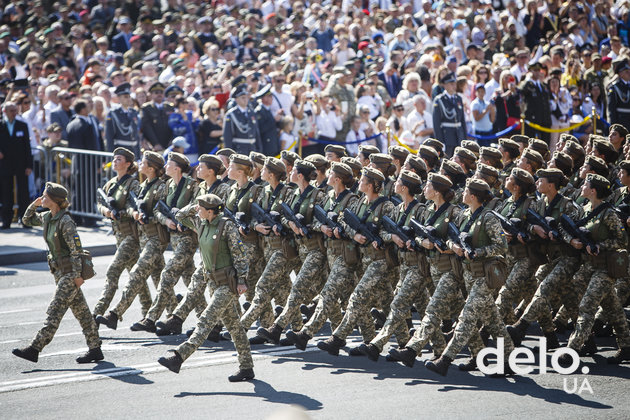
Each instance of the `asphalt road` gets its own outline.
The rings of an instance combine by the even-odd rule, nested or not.
[[[62,322],[55,338],[42,352],[38,363],[34,364],[11,355],[11,348],[27,346],[44,319],[45,309],[54,289],[53,281],[45,264],[38,263],[0,268],[0,419],[117,418],[201,416],[214,419],[260,419],[269,417],[295,404],[305,410],[304,418],[325,419],[350,418],[354,419],[477,418],[495,417],[532,418],[630,418],[629,385],[630,365],[608,366],[602,357],[612,354],[614,343],[611,338],[598,341],[603,351],[595,358],[582,358],[582,365],[589,368],[588,374],[560,375],[551,371],[541,375],[536,369],[532,374],[500,379],[487,378],[479,372],[465,373],[452,366],[447,377],[442,378],[425,369],[421,360],[411,369],[381,358],[378,363],[344,354],[334,357],[320,351],[313,344],[305,353],[290,347],[263,345],[253,347],[256,379],[248,383],[229,384],[226,377],[237,370],[235,352],[230,342],[207,343],[185,363],[179,375],[171,373],[157,363],[157,359],[180,342],[183,336],[159,338],[152,334],[130,331],[128,326],[140,319],[139,303],[135,302],[114,331],[101,327],[105,361],[91,365],[79,365],[74,362],[75,357],[87,349],[77,322],[69,312]],[[90,307],[97,301],[102,285],[102,274],[82,286]],[[593,391],[584,390],[579,394],[565,392],[563,383],[566,379],[568,388],[584,386],[584,379]],[[104,273],[110,257],[96,257],[95,264],[98,273]],[[184,323],[185,329],[194,326],[197,319],[193,316]],[[536,343],[531,335],[524,345],[532,348]],[[179,283],[176,290],[181,293],[185,288]],[[283,418],[297,418],[294,412]],[[349,338],[358,343],[358,334]],[[430,358],[427,351],[422,358]],[[124,273],[121,284],[127,279]]]

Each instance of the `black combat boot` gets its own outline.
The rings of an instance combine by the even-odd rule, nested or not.
[[[249,301],[245,301],[243,304],[243,312],[245,312],[250,308],[251,304]]]
[[[164,324],[160,322],[156,323],[156,335],[158,336],[177,335],[181,334],[182,330],[183,320],[175,315],[171,315]]]
[[[415,363],[416,358],[417,354],[413,349],[409,348],[403,349],[390,349],[388,355],[388,361],[400,361],[406,366],[411,368]]]
[[[251,346],[252,345],[257,345],[264,344],[268,342],[266,338],[264,338],[261,336],[255,335],[257,336],[252,337],[248,339]]]
[[[173,353],[173,355],[169,357],[160,357],[157,362],[166,367],[171,371],[175,373],[179,373],[182,363],[183,365],[183,360],[177,351],[171,350]]]
[[[291,340],[292,340],[296,348],[303,351],[306,349],[308,342],[312,337],[305,333],[301,332],[296,333],[292,330],[287,330],[286,337]]]
[[[469,372],[478,370],[476,359],[476,357],[470,357],[467,362],[458,365],[459,370]]]
[[[327,351],[331,355],[338,356],[340,349],[346,345],[346,341],[339,338],[333,335],[331,337],[323,341],[318,342],[317,347],[322,350]]]
[[[603,321],[596,319],[593,326],[592,330],[596,337],[608,337],[612,336],[613,332],[612,328],[609,324],[605,324]]]
[[[271,328],[267,329],[263,327],[258,328],[257,332],[257,336],[261,337],[267,341],[277,345],[279,344],[281,333],[282,335],[283,328],[274,323]]]
[[[630,347],[626,347],[624,348],[620,348],[615,354],[615,355],[607,358],[607,363],[610,364],[620,364],[624,361],[630,360]]]
[[[513,325],[507,326],[506,328],[512,339],[515,347],[519,347],[526,334],[526,332],[529,326],[529,322],[526,321],[521,318]]]
[[[487,348],[490,337],[490,333],[486,327],[485,328],[485,324],[479,331],[480,336],[483,343],[486,348]]]
[[[96,323],[104,325],[109,328],[115,330],[117,329],[117,325],[119,318],[116,313],[112,312],[113,311],[108,311],[108,313],[104,316],[100,315],[95,318]]]
[[[228,377],[229,382],[238,382],[251,380],[255,377],[253,369],[239,369],[236,373]]]
[[[384,326],[386,319],[386,317],[384,313],[376,308],[372,308],[370,312],[372,316],[374,319],[375,327],[377,330],[382,328]]]
[[[35,347],[29,346],[28,347],[22,348],[16,348],[12,350],[12,354],[16,356],[35,363],[39,360],[38,359],[39,351],[34,348]]]
[[[96,362],[103,360],[104,358],[103,354],[100,347],[95,347],[97,348],[90,349],[82,356],[80,356],[75,359],[77,363],[82,364]]]
[[[193,328],[190,329],[185,332],[187,333],[185,333],[187,337],[191,337],[195,330],[194,326]]]
[[[447,334],[452,331],[453,327],[453,323],[452,319],[443,319],[441,325],[441,329],[443,333]]]
[[[563,322],[559,320],[554,319],[553,321],[554,329],[557,334],[562,334],[566,333],[567,329],[568,329],[567,325]]]
[[[213,328],[208,335],[206,339],[207,340],[212,342],[217,343],[221,340],[221,338],[220,334],[222,330],[222,325],[218,324],[213,327]]]
[[[430,361],[426,362],[425,367],[430,370],[442,376],[446,376],[448,371],[449,366],[450,366],[454,360],[444,355],[443,355],[434,362]]]
[[[279,305],[276,305],[274,309],[274,311],[276,318],[278,317],[282,314],[283,310],[283,306]]]
[[[376,345],[369,343],[368,344],[362,343],[358,348],[359,352],[360,351],[365,355],[371,360],[375,362],[377,362],[379,358],[380,354],[380,351]]]
[[[548,351],[549,350],[559,348],[560,346],[557,336],[554,330],[550,332],[544,333],[544,337],[546,338],[547,344],[546,342]]]
[[[130,328],[133,331],[144,331],[154,333],[156,332],[156,327],[154,321],[150,319],[146,318],[145,318],[140,321],[133,324]]]
[[[362,343],[361,345],[353,347],[348,350],[348,354],[351,356],[364,356],[365,354],[360,350],[360,346],[368,344],[369,343]]]
[[[315,303],[311,303],[308,305],[302,304],[300,307],[300,312],[306,317],[307,321],[311,318],[315,311],[316,307]]]
[[[592,356],[596,354],[598,350],[594,339],[594,335],[590,333],[589,337],[583,345],[578,353],[581,357],[588,356]]]
[[[282,346],[291,346],[295,344],[294,340],[289,337],[285,335],[285,337],[280,339],[279,341],[279,345]]]

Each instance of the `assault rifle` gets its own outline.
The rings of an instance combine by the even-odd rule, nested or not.
[[[546,235],[552,234],[553,238],[558,239],[562,239],[557,229],[557,222],[551,217],[544,217],[535,212],[531,208],[527,210],[526,219],[527,223],[534,225],[539,226],[544,230]]]
[[[175,213],[163,200],[159,200],[156,205],[156,207],[162,214],[175,223],[176,227],[175,231],[179,230],[184,231],[188,229],[175,218]]]
[[[526,243],[530,239],[528,234],[521,229],[522,220],[517,218],[511,218],[509,219],[497,212],[493,210],[492,212],[500,221],[501,225],[505,232],[513,237],[512,242],[514,243],[518,243],[517,237],[519,234]]]
[[[470,259],[473,259],[475,255],[474,250],[471,245],[472,238],[469,234],[464,232],[460,232],[459,228],[452,222],[448,222],[448,235],[449,239],[462,248],[468,254]]]
[[[313,210],[313,216],[321,223],[329,227],[334,230],[337,229],[340,236],[345,239],[349,239],[340,223],[339,224],[338,219],[339,215],[334,212],[327,212],[319,205],[315,205]],[[332,239],[336,239],[333,233]]]
[[[376,242],[378,247],[381,248],[383,247],[384,243],[383,239],[378,235],[377,228],[373,223],[362,223],[359,218],[355,213],[348,209],[344,209],[344,220],[353,230],[367,238],[367,242],[361,246],[366,246],[373,242]]]
[[[386,215],[382,217],[382,222],[383,226],[388,233],[397,235],[405,244],[409,241],[411,242],[411,247],[416,251],[421,251],[422,249],[414,240],[413,230],[407,226],[401,227],[392,219]],[[407,250],[406,245],[403,249],[403,250]]]
[[[145,210],[145,204],[144,200],[139,199],[139,198],[132,190],[129,193],[131,200],[130,204],[134,210],[141,214],[141,220],[143,224],[149,223],[149,217]]]
[[[283,227],[280,221],[280,214],[275,211],[266,212],[260,205],[255,202],[251,204],[251,211],[253,218],[257,220],[257,222],[267,226],[273,230],[273,227],[276,227],[276,230],[283,236],[287,236],[287,231]]]
[[[577,239],[584,245],[584,250],[586,247],[590,247],[592,253],[596,254],[599,252],[596,244],[591,238],[590,231],[584,227],[578,227],[574,221],[569,217],[564,213],[560,218],[560,222],[561,226],[565,229],[570,236]]]
[[[410,219],[410,224],[413,229],[418,237],[422,239],[427,239],[442,251],[446,251],[447,247],[443,240],[437,237],[435,227],[431,226],[425,226],[421,224],[414,218]]]
[[[114,197],[107,196],[105,192],[101,188],[97,188],[97,192],[99,200],[101,204],[108,208],[111,212],[114,219],[119,220],[121,217],[120,211],[117,208]]]
[[[237,228],[242,230],[246,236],[249,232],[249,227],[246,221],[246,217],[244,212],[238,212],[235,214],[226,207],[224,207],[223,211],[224,215],[230,219],[235,224]]]
[[[305,219],[303,215],[299,213],[297,214],[292,210],[290,206],[283,202],[281,205],[282,210],[286,218],[294,223],[303,236],[310,239],[311,235],[308,229],[305,224]]]

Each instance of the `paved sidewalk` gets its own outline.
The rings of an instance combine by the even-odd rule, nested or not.
[[[11,229],[0,231],[0,266],[15,265],[36,262],[45,262],[47,251],[41,227],[37,227],[30,229],[24,229],[14,222]],[[115,253],[115,239],[111,230],[111,225],[105,221],[99,221],[97,227],[93,228],[78,227],[79,234],[84,248],[90,251],[93,256],[112,255]]]

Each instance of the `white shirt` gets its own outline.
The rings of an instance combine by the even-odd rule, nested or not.
[[[318,137],[323,136],[330,138],[335,138],[338,130],[339,131],[342,129],[343,125],[341,118],[335,114],[332,110],[327,112],[322,110],[316,119]]]
[[[406,125],[411,132],[416,137],[416,141],[419,141],[420,144],[429,137],[428,135],[422,136],[417,135],[422,130],[429,129],[433,129],[433,119],[432,114],[426,110],[421,114],[416,110],[412,111],[406,118]]]
[[[384,104],[380,95],[371,96],[367,95],[364,95],[357,100],[357,110],[363,105],[368,106],[370,110],[370,119],[375,119],[379,114],[381,108]]]
[[[350,129],[347,134],[345,140],[347,143],[366,138],[365,133],[360,129],[355,132],[354,130]],[[347,144],[346,147],[347,150],[350,155],[355,156],[358,154],[358,150],[359,142],[354,144]]]
[[[500,84],[493,77],[490,81],[485,84],[486,96],[485,94],[484,101],[489,102],[491,101],[494,96],[495,91],[500,87]]]
[[[275,116],[280,108],[281,106],[284,111],[285,116],[291,116],[291,107],[294,101],[293,96],[289,93],[285,91],[279,92],[273,87],[272,92],[273,100],[270,106],[271,113]]]
[[[516,63],[515,65],[511,67],[510,71],[512,75],[516,78],[517,83],[521,81],[523,77],[527,74],[527,70],[525,67],[521,68]]]

